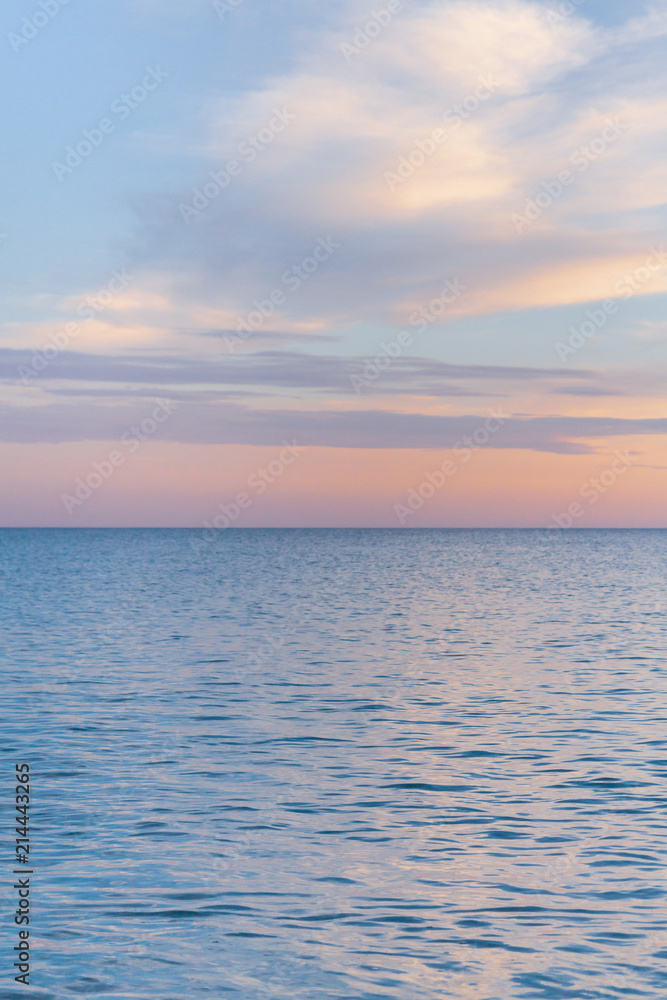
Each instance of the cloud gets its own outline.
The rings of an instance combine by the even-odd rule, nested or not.
[[[661,223],[649,213],[667,198],[667,180],[659,166],[664,157],[666,68],[653,64],[650,83],[640,63],[631,63],[625,75],[606,71],[622,56],[623,31],[609,31],[576,14],[552,25],[544,5],[526,0],[467,0],[463,2],[406,5],[385,30],[348,61],[340,50],[370,16],[366,2],[351,3],[341,26],[312,34],[292,70],[241,96],[208,102],[208,134],[192,190],[174,194],[172,206],[165,213],[163,196],[144,208],[144,222],[153,242],[153,264],[180,283],[181,302],[234,312],[252,309],[252,300],[279,286],[282,272],[300,260],[317,237],[333,237],[342,247],[284,306],[274,328],[344,329],[364,320],[386,321],[414,301],[424,301],[445,278],[461,277],[470,288],[449,315],[477,315],[592,301],[610,296],[623,274],[642,266]],[[233,157],[241,160],[241,173],[188,227],[177,208]],[[517,234],[512,219],[566,168],[575,179],[523,233]],[[288,109],[294,120],[249,162],[238,152],[241,141],[267,124],[276,109]],[[602,152],[575,168],[570,158],[599,138],[610,119],[622,121],[625,130]],[[628,36],[639,52],[665,14],[657,10],[631,22]],[[421,164],[392,187],[387,179],[414,151]],[[667,292],[667,273],[659,273],[636,292],[640,295]],[[437,127],[447,135],[427,156],[418,154]],[[475,104],[475,90],[486,80],[490,93]]]
[[[633,46],[643,42],[656,40],[667,34],[667,10],[664,0],[658,0],[658,2],[650,5],[646,13],[632,19],[621,28],[612,30],[608,34],[608,44],[613,48]]]
[[[621,389],[616,389],[611,387],[597,386],[568,386],[566,387],[558,388],[551,390],[553,394],[589,397],[594,397],[599,396],[603,397],[616,396],[623,396],[628,395]]]
[[[476,415],[431,415],[380,410],[252,410],[238,403],[223,401],[182,406],[157,430],[155,440],[192,444],[280,445],[284,440],[296,440],[299,445],[344,448],[366,448],[449,449],[465,444],[464,438],[484,428],[487,421],[501,416],[502,428],[488,436],[484,446],[496,449],[515,449],[573,455],[598,453],[590,440],[667,434],[667,418],[641,419],[566,416],[518,417],[505,414],[499,409]],[[15,443],[58,443],[70,441],[115,441],[150,414],[152,404],[94,404],[81,402],[20,407],[0,405],[0,440]]]
[[[406,17],[404,29],[377,45],[379,61],[391,56],[415,77],[452,86],[488,73],[498,78],[504,93],[522,94],[584,63],[601,46],[589,22],[579,18],[565,19],[554,26],[544,6],[519,0],[503,0],[472,3],[461,1],[442,5],[434,4],[427,8],[415,7],[413,15]]]
[[[346,396],[356,394],[351,376],[362,376],[367,362],[363,357],[338,356],[300,353],[295,351],[266,350],[237,356],[227,354],[210,356],[100,355],[69,351],[57,355],[28,385],[38,387],[53,382],[84,382],[92,384],[101,383],[161,387],[164,391],[173,386],[217,386],[221,396],[230,388],[243,386],[256,392],[263,389],[266,394],[278,390],[315,390]],[[474,395],[480,392],[483,384],[487,393],[505,392],[510,386],[532,385],[596,380],[596,374],[589,370],[469,364],[458,365],[427,358],[406,355],[394,359],[378,381],[369,378],[368,389],[370,393],[408,393],[418,395]],[[0,348],[0,380],[13,384],[34,361],[31,351]]]
[[[635,338],[640,341],[659,342],[667,340],[667,321],[658,321],[644,320],[639,323],[632,333]]]

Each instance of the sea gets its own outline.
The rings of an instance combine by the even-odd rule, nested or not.
[[[0,767],[3,856],[0,998],[53,1000],[98,995],[114,1000],[443,1000],[664,1000],[667,995],[667,532],[645,530],[17,530],[0,531],[2,729]],[[30,986],[15,981],[14,768],[28,764],[30,776]]]

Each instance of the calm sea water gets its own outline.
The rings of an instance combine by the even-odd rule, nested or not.
[[[14,836],[10,811],[15,761],[31,763],[33,800],[33,989],[12,985],[14,929],[4,904],[0,997],[65,998],[97,993],[113,998],[281,1000],[437,1000],[601,1000],[667,997],[667,668],[665,636],[667,531],[219,531],[205,544],[197,531],[16,531],[2,531],[2,809],[5,844]],[[3,900],[12,899],[10,865],[5,866]]]

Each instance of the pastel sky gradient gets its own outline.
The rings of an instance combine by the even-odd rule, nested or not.
[[[2,91],[13,96],[5,110],[0,252],[4,280],[0,378],[1,526],[195,526],[228,520],[235,526],[548,526],[607,527],[667,527],[667,406],[664,400],[667,369],[667,1],[391,0],[331,0],[107,0],[103,3],[5,0],[0,17]]]

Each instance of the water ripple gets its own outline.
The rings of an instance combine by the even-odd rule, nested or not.
[[[113,1000],[184,1000],[225,996],[246,1000],[612,1000],[667,997],[667,799],[666,606],[667,532],[225,531],[195,558],[188,531],[94,531],[0,531],[2,606],[0,633],[6,711],[0,744],[6,769],[27,759],[33,772],[35,865],[40,899],[34,922],[34,988],[17,990],[3,967],[0,997],[54,1000],[97,993]]]

